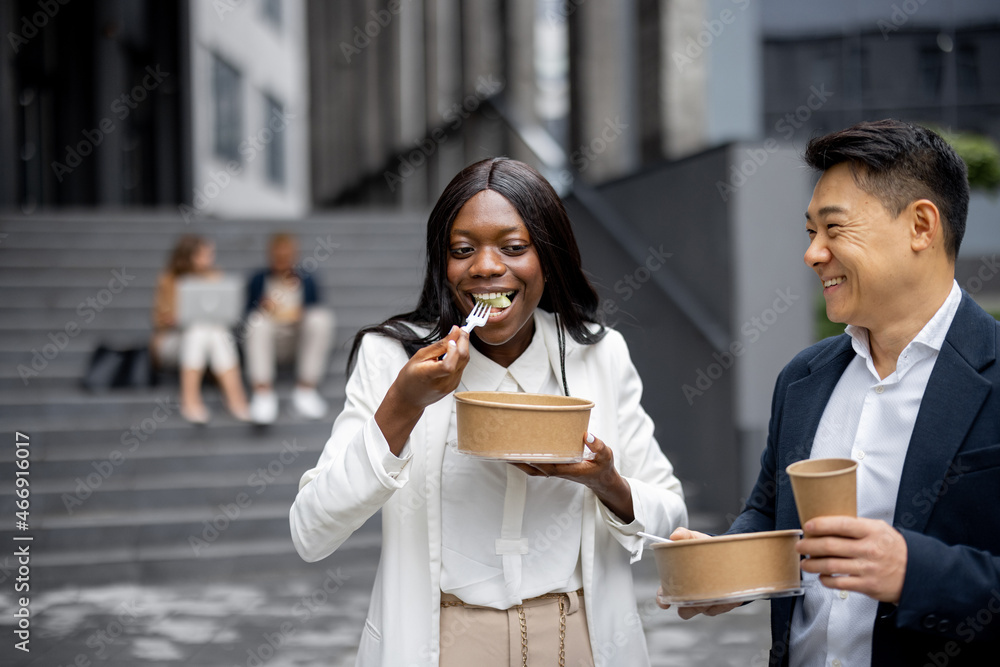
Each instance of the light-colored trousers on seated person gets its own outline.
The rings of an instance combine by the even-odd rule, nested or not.
[[[526,600],[520,605],[504,610],[463,604],[453,595],[442,594],[440,630],[440,667],[520,667],[526,663],[530,667],[554,667],[561,664],[570,667],[594,667],[582,591],[560,594],[552,594]],[[560,647],[565,652],[560,657]]]
[[[312,386],[319,384],[327,369],[327,360],[333,340],[335,318],[332,311],[318,307],[309,307],[304,313],[301,321],[296,324],[279,324],[266,314],[260,311],[253,312],[247,321],[245,352],[248,378],[252,385],[273,385],[276,363],[296,360],[296,378],[300,383]]]
[[[183,369],[203,370],[209,365],[214,374],[218,375],[238,365],[239,361],[233,338],[227,328],[221,325],[206,323],[195,323],[181,330],[169,330],[158,333],[154,339],[154,354],[158,363],[164,366],[179,366]]]

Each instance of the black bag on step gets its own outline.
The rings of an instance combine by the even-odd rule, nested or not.
[[[85,375],[82,380],[83,387],[92,391],[98,391],[114,388],[147,387],[152,384],[152,366],[149,348],[145,346],[127,349],[113,349],[101,343],[92,355]]]

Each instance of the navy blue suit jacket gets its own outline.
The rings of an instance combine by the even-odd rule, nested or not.
[[[880,602],[873,632],[873,666],[1000,665],[1000,363],[996,360],[1000,341],[1000,324],[964,294],[926,387],[904,462],[893,522],[907,541],[908,559],[903,591],[898,606]],[[798,354],[779,374],[773,397],[767,446],[762,456],[760,475],[748,502],[728,532],[739,533],[800,527],[786,466],[809,456],[818,424],[836,384],[855,353],[847,334],[823,340]],[[771,600],[771,665],[787,665],[790,621],[798,597]]]
[[[247,301],[245,310],[247,314],[253,311],[263,299],[265,282],[270,272],[269,268],[257,272],[251,277],[247,289]],[[318,290],[315,280],[311,274],[296,270],[295,274],[301,279],[303,290],[303,306],[308,307],[319,303]]]

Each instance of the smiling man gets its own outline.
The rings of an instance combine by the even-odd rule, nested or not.
[[[1000,324],[975,304],[954,279],[955,261],[964,231],[969,195],[965,164],[939,136],[919,126],[886,120],[864,123],[811,141],[804,157],[821,174],[805,217],[810,243],[803,259],[822,283],[829,319],[848,324],[845,334],[822,341],[797,355],[780,374],[774,393],[767,448],[752,499],[728,532],[739,533],[799,527],[798,517],[785,466],[800,459],[834,457],[858,461],[858,518],[826,516],[809,521],[797,550],[809,558],[802,561],[804,597],[771,600],[772,664],[808,667],[995,665],[1000,649],[1000,370],[997,360]],[[725,613],[736,605],[681,610],[683,616]],[[699,535],[681,528],[672,537],[682,539]]]

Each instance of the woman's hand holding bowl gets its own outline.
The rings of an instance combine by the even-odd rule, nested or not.
[[[517,467],[532,476],[558,477],[582,484],[590,488],[601,501],[625,523],[629,523],[635,519],[629,483],[619,473],[614,465],[613,451],[603,441],[589,433],[584,438],[584,443],[594,456],[577,463],[555,463],[551,464],[537,463],[512,463]]]

